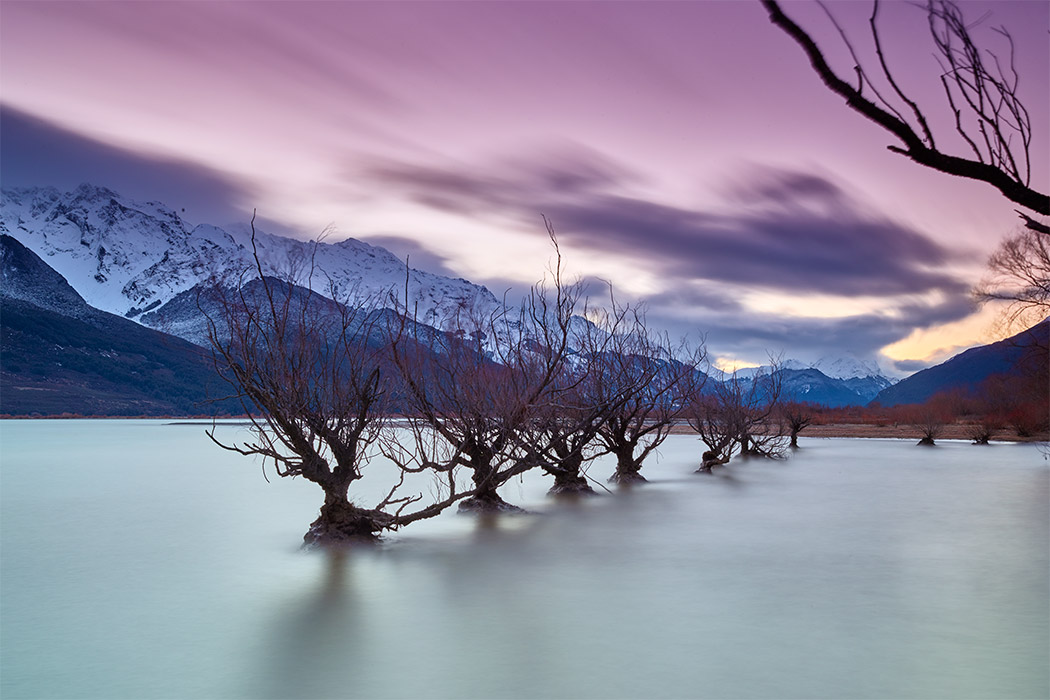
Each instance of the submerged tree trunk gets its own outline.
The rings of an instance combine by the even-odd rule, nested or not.
[[[458,509],[460,513],[471,512],[483,513],[490,512],[522,512],[522,509],[505,501],[497,492],[495,488],[491,488],[477,493],[473,496],[460,502]]]
[[[610,483],[622,484],[643,483],[647,481],[639,472],[641,467],[641,462],[634,458],[635,443],[629,443],[619,447],[615,451],[617,458],[617,467],[615,472],[609,480]]]
[[[933,437],[927,435],[921,438],[917,445],[922,446],[935,446],[935,442]]]
[[[555,477],[555,484],[548,490],[548,495],[568,495],[572,494],[591,495],[595,493],[582,472],[583,459],[581,455],[572,455],[565,458],[556,466],[545,466],[543,470]]]
[[[708,450],[703,453],[701,465],[696,471],[698,473],[711,473],[714,466],[724,465],[730,461],[730,456],[723,456],[718,452],[714,450]]]
[[[580,474],[573,474],[571,475],[555,475],[555,483],[548,491],[548,495],[595,495],[596,493],[586,479]]]
[[[320,510],[320,515],[311,525],[304,537],[304,547],[323,546],[344,546],[365,543],[373,543],[377,541],[381,532],[392,524],[392,516],[381,511],[361,508],[350,503],[347,494],[349,483],[331,486],[325,490],[325,501]]]
[[[742,433],[739,438],[740,452],[741,457],[748,457],[753,455],[750,436],[746,433]]]
[[[486,462],[474,461],[473,474],[472,478],[475,488],[474,495],[460,502],[458,509],[460,513],[469,512],[521,512],[522,509],[504,501],[497,491],[499,484],[496,478],[496,471]]]

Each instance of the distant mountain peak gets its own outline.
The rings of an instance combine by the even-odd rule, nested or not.
[[[885,373],[874,358],[862,358],[855,354],[850,353],[845,355],[827,356],[822,357],[811,365],[818,369],[828,376],[843,379],[849,379],[869,377],[886,377]]]

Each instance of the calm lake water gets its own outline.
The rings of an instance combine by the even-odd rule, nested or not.
[[[453,513],[409,527],[378,548],[338,558],[297,548],[321,501],[319,489],[301,480],[263,479],[258,464],[213,446],[199,425],[173,425],[160,421],[9,421],[0,423],[0,534],[0,692],[3,698],[592,698],[1047,698],[1050,694],[1050,525],[1048,463],[1035,445],[974,446],[949,442],[931,450],[892,440],[802,439],[802,449],[784,462],[742,461],[712,476],[692,474],[699,448],[696,439],[676,435],[644,470],[653,483],[573,505],[547,502],[545,477],[529,475],[504,487],[504,497],[534,511],[485,524]],[[613,465],[601,461],[590,472],[604,481]]]

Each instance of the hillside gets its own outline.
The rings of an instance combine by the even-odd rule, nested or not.
[[[89,306],[58,273],[10,236],[0,236],[0,406],[0,413],[19,415],[55,415],[65,413],[89,415],[125,415],[210,414],[238,410],[233,403],[212,403],[208,399],[226,394],[226,386],[213,370],[209,354],[200,347]]]
[[[936,366],[925,369],[881,391],[872,402],[887,406],[922,403],[938,393],[950,391],[961,391],[968,394],[974,393],[982,382],[994,375],[1019,375],[1033,370],[1032,364],[1041,363],[1045,368],[1047,348],[1050,344],[1050,321],[1044,321],[1034,327],[998,342],[969,349]]]

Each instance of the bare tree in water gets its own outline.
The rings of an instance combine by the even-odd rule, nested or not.
[[[783,381],[780,361],[772,358],[770,366],[747,378],[735,373],[712,385],[708,393],[695,395],[685,414],[688,423],[708,448],[702,456],[700,471],[710,471],[713,466],[728,463],[735,453],[744,456],[778,457],[784,453],[785,437],[778,414]]]
[[[706,361],[706,351],[702,343],[694,347],[672,343],[666,334],[656,334],[648,328],[643,314],[632,314],[631,323],[613,337],[606,350],[595,355],[589,387],[597,402],[610,403],[614,408],[597,433],[606,453],[616,455],[617,467],[609,482],[625,484],[645,481],[640,471],[645,460],[659,448],[706,377],[700,369]]]
[[[215,426],[207,433],[220,447],[248,456],[258,456],[281,477],[301,477],[320,486],[325,497],[319,516],[306,533],[305,544],[328,544],[376,539],[381,533],[436,514],[461,497],[450,476],[443,495],[421,507],[422,495],[399,495],[406,474],[402,472],[383,497],[370,508],[355,504],[350,494],[351,486],[362,478],[376,442],[386,425],[389,407],[385,376],[388,366],[382,326],[388,319],[374,299],[346,294],[339,302],[311,291],[307,286],[317,273],[312,260],[289,261],[289,268],[279,278],[265,273],[255,246],[254,217],[251,235],[256,267],[235,280],[220,280],[197,302],[206,316],[216,369],[232,388],[248,416],[250,439],[241,443],[220,438]]]
[[[789,447],[798,448],[798,434],[811,424],[813,419],[813,409],[811,405],[797,401],[785,401],[779,408],[779,414],[789,438]]]
[[[537,411],[525,439],[530,447],[529,458],[538,460],[542,470],[555,478],[549,494],[594,494],[584,465],[605,451],[597,438],[602,428],[637,391],[638,386],[623,382],[615,384],[608,381],[606,357],[618,343],[618,337],[637,322],[637,314],[629,306],[617,304],[610,294],[612,305],[607,309],[585,309],[581,317],[574,318],[573,352],[564,364],[562,371],[551,386],[552,399],[542,402],[542,409]]]
[[[580,287],[563,282],[561,257],[552,225],[545,222],[557,256],[548,279],[534,286],[516,313],[505,304],[494,311],[463,310],[445,324],[455,332],[422,335],[411,309],[402,309],[401,322],[391,342],[393,360],[399,372],[406,412],[412,419],[410,445],[393,445],[388,454],[402,465],[450,471],[459,467],[470,473],[474,492],[459,507],[465,510],[494,511],[515,509],[498,494],[498,488],[515,476],[540,465],[540,460],[525,439],[537,415],[548,411],[572,386],[558,382],[566,376],[565,362],[569,352],[572,318],[580,296]]]

